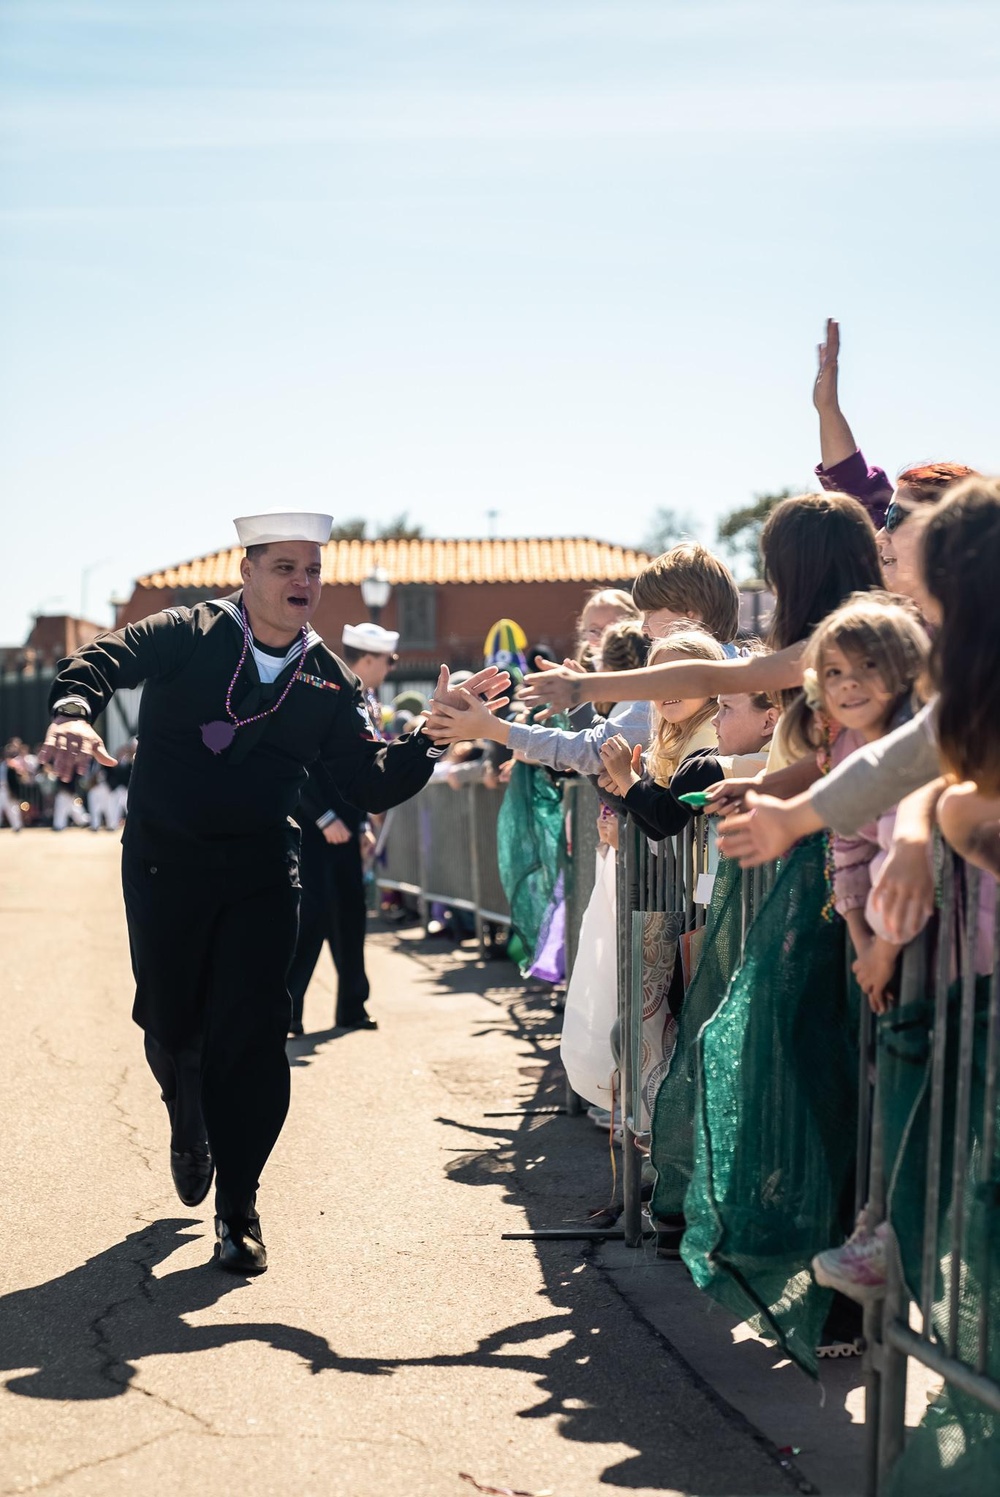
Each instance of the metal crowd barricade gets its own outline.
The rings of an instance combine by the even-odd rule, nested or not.
[[[422,901],[422,889],[419,847],[419,833],[420,813],[418,795],[387,811],[378,840],[377,853],[379,869],[376,882],[380,888],[409,894]],[[420,908],[422,918],[424,914],[422,902]]]
[[[709,871],[709,833],[707,817],[691,819],[680,836],[653,843],[625,816],[620,816],[617,872],[619,1044],[622,1105],[622,1132],[623,1225],[625,1242],[634,1248],[642,1239],[641,1180],[641,1155],[636,1142],[641,1136],[641,1074],[643,1007],[643,936],[646,916],[654,913],[679,914],[681,936],[705,924],[706,906],[697,898],[699,879]]]
[[[430,783],[416,796],[388,812],[379,841],[377,883],[381,889],[397,890],[417,898],[421,919],[426,923],[431,905],[438,902],[473,915],[481,954],[485,954],[487,926],[510,924],[509,907],[498,876],[496,850],[496,823],[504,792],[478,784],[462,785],[456,790],[446,782]]]
[[[563,803],[566,814],[568,850],[566,888],[566,969],[568,978],[575,964],[582,920],[594,888],[597,853],[600,844],[597,833],[597,821],[601,803],[596,790],[590,780],[583,778],[567,778],[563,784]]]
[[[472,913],[481,947],[485,945],[486,926],[510,924],[509,905],[500,880],[497,856],[497,818],[505,791],[471,783],[454,790],[449,784],[431,783],[416,796],[387,812],[378,844],[378,887],[411,895],[417,900],[422,920],[426,921],[431,903],[440,902]],[[594,886],[599,798],[588,779],[566,779],[563,795],[571,854],[567,860],[566,897],[567,976],[575,959],[581,921]]]
[[[908,1358],[925,1365],[954,1389],[1000,1419],[1000,1382],[997,1378],[999,1323],[989,1315],[999,1287],[990,1278],[989,1240],[980,1221],[980,1242],[967,1243],[967,1201],[971,1178],[984,1199],[1000,1200],[1000,1161],[997,1156],[1000,1094],[1000,921],[994,893],[992,959],[984,1024],[977,1025],[977,953],[981,873],[948,854],[943,859],[935,959],[929,961],[929,941],[921,937],[904,951],[901,1007],[925,995],[931,999],[930,1051],[926,1074],[929,1099],[919,1297],[920,1329],[910,1325],[909,1300],[898,1243],[891,1232],[886,1297],[866,1309],[868,1462],[868,1497],[882,1497],[905,1447],[905,1410]],[[882,1108],[890,1103],[880,1058],[876,1066],[869,1193],[878,1218],[885,1213],[887,1190],[883,1162]],[[975,1350],[964,1354],[959,1341],[963,1307],[966,1328],[975,1321]],[[973,1110],[974,1077],[981,1077],[982,1111]],[[946,1241],[941,1211],[945,1203],[951,1215]],[[958,989],[958,1019],[948,1011]],[[944,1168],[950,1145],[951,1167]],[[970,1131],[979,1135],[971,1148]],[[898,1189],[898,1174],[889,1185]]]

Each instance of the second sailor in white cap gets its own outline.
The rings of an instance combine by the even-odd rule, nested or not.
[[[297,818],[302,830],[301,878],[302,890],[298,939],[288,981],[292,1005],[291,1038],[302,1035],[304,999],[324,944],[328,944],[337,975],[337,989],[334,1021],[335,1027],[360,1030],[377,1028],[377,1021],[368,1014],[366,1006],[370,991],[364,958],[367,917],[364,882],[363,845],[370,833],[366,815],[346,801],[323,773],[311,772],[301,797]],[[400,634],[368,622],[343,626],[341,655],[360,680],[374,734],[381,738],[381,705],[378,694],[397,656]]]

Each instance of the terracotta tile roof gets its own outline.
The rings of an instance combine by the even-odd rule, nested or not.
[[[501,539],[334,540],[324,547],[322,580],[327,584],[357,585],[377,565],[385,568],[392,583],[496,583],[574,581],[595,582],[629,579],[650,559],[644,552],[588,538],[547,538]],[[136,587],[161,589],[217,587],[231,589],[240,586],[239,565],[244,551],[237,546],[138,578]]]

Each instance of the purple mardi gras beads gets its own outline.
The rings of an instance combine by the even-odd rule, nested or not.
[[[280,708],[291,688],[300,677],[308,646],[308,632],[305,626],[301,630],[301,650],[296,668],[278,700],[267,710],[240,720],[232,710],[231,703],[232,695],[249,650],[250,638],[249,624],[245,609],[241,607],[244,637],[241,654],[226,694],[225,707],[230,721],[217,720],[201,725],[200,729],[203,743],[216,756],[230,746],[238,729],[253,722],[270,716]]]

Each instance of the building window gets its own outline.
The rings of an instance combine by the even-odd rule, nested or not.
[[[425,649],[436,646],[436,588],[432,585],[410,584],[397,587],[396,592],[400,645],[403,650]]]

